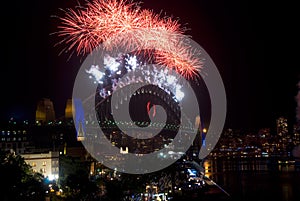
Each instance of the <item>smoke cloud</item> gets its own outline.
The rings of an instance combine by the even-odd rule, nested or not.
[[[299,125],[300,123],[300,81],[298,84],[298,92],[296,98],[297,105],[296,112],[296,118]]]

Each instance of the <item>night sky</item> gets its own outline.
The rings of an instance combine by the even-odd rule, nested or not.
[[[295,60],[294,48],[296,47],[293,35],[294,35],[299,17],[294,10],[297,6],[284,3],[263,3],[259,1],[223,0],[180,0],[146,0],[140,5],[144,8],[152,9],[156,12],[164,11],[168,16],[178,17],[181,24],[188,28],[187,34],[192,36],[192,39],[202,46],[214,61],[223,79],[228,101],[226,127],[235,128],[257,128],[273,126],[277,117],[282,116],[288,117],[291,122],[295,121],[295,113],[296,105],[295,98],[297,91],[296,85],[300,78],[300,70],[299,65]],[[77,71],[82,63],[82,57],[72,56],[68,53],[59,54],[62,48],[54,45],[60,40],[55,36],[50,34],[57,31],[58,21],[53,15],[64,15],[59,9],[74,8],[78,1],[72,0],[54,0],[48,1],[32,0],[24,1],[19,0],[2,4],[1,19],[1,62],[1,120],[8,120],[11,116],[18,120],[34,119],[36,102],[43,97],[50,98],[53,102],[58,117],[63,115],[67,98],[71,98],[73,85]]]

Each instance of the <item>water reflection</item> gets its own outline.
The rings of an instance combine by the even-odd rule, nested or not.
[[[292,161],[281,161],[270,158],[262,158],[258,159],[209,159],[204,161],[204,167],[205,175],[214,181],[232,195],[231,196],[230,200],[239,201],[258,200],[289,201],[300,201],[300,168]],[[217,198],[214,200],[226,200],[221,198]]]

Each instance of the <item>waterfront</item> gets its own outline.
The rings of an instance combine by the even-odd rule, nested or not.
[[[206,160],[204,163],[205,175],[211,179],[223,189],[230,194],[230,197],[216,187],[211,188],[209,192],[202,197],[197,198],[197,200],[214,200],[219,201],[223,200],[234,201],[260,201],[264,200],[283,201],[293,201],[300,200],[300,168],[293,163],[295,161],[281,161],[277,159],[263,158],[255,159],[220,159]]]

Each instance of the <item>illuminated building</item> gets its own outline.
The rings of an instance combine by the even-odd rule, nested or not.
[[[59,176],[59,152],[51,152],[51,151],[48,153],[39,153],[23,154],[20,156],[24,157],[25,162],[31,166],[34,172],[36,172],[40,173],[50,180],[57,180]]]
[[[29,143],[28,138],[28,133],[27,122],[25,122],[24,125],[12,124],[14,125],[5,126],[1,127],[0,130],[0,149],[5,151],[9,151],[12,150],[17,154],[21,154],[25,152],[26,151],[26,147]]]
[[[287,145],[290,141],[290,137],[288,133],[288,125],[287,118],[281,117],[279,117],[276,121],[276,127],[278,138],[278,147],[280,152],[286,152]]]
[[[44,98],[42,100],[38,101],[37,105],[36,114],[36,121],[39,122],[47,122],[54,121],[55,119],[55,113],[53,103],[50,99]]]
[[[279,117],[276,122],[277,134],[279,136],[284,138],[285,137],[288,135],[288,126],[287,119],[283,117]]]
[[[298,125],[294,125],[293,135],[292,138],[294,145],[299,145],[300,143],[300,131],[297,126]]]

